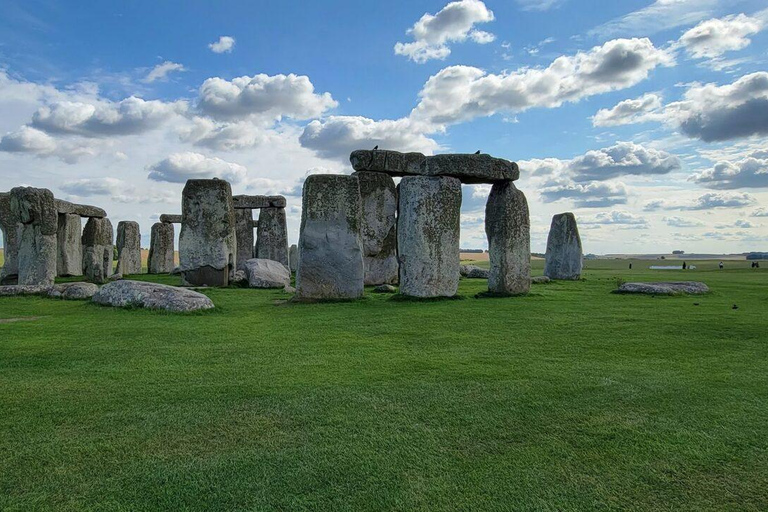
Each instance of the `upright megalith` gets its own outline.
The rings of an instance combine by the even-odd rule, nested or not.
[[[359,181],[356,176],[340,175],[310,175],[303,185],[302,206],[302,216],[298,249],[298,266],[296,276],[296,300],[353,299],[363,296],[364,282],[363,249],[361,236],[362,210]]]
[[[150,246],[148,256],[148,273],[153,274],[161,274],[173,272],[174,266],[174,226],[170,223],[159,222],[154,224],[151,229]]]
[[[15,187],[10,192],[10,207],[15,220],[19,224],[18,275],[18,285],[52,285],[56,277],[57,263],[57,240],[58,216],[53,195],[50,190],[30,187]]]
[[[397,190],[392,177],[384,173],[367,171],[358,171],[352,174],[358,177],[360,184],[362,207],[362,233],[364,253],[365,285],[395,284],[398,280],[397,244],[396,214],[397,210]]]
[[[141,255],[141,241],[140,228],[138,223],[134,221],[119,221],[117,228],[117,232],[116,243],[118,258],[117,268],[116,272],[123,275],[140,274],[142,270]]]
[[[572,280],[578,280],[581,276],[583,258],[581,241],[574,213],[567,212],[553,216],[547,243],[544,275],[551,279]]]
[[[296,244],[292,244],[289,249],[289,269],[291,272],[295,272],[297,268],[298,260],[298,247]]]
[[[230,184],[225,180],[213,179],[196,179],[188,180],[182,192],[182,218],[179,242],[180,269],[185,283],[198,286],[227,286],[230,278],[235,270],[237,245],[234,209]]]
[[[528,204],[525,196],[511,181],[494,184],[486,204],[485,215],[485,227],[489,248],[490,270],[488,278],[489,293],[505,295],[515,295],[528,293],[530,289],[530,224]]]
[[[454,296],[457,292],[459,277],[461,183],[457,178],[445,177],[406,176],[400,181],[397,232],[400,269],[399,274],[401,294],[417,297],[429,297]]]
[[[113,240],[114,233],[111,221],[107,218],[100,218],[92,217],[87,221],[82,233],[83,259],[83,273],[87,279],[94,283],[100,284],[105,283],[112,274],[114,253]]]
[[[81,241],[82,229],[81,215],[74,213],[62,213],[58,212],[58,217],[57,240],[57,274],[62,277],[71,276],[78,276],[82,275],[82,245]]]
[[[236,209],[235,214],[237,245],[237,253],[236,258],[237,266],[237,270],[245,270],[245,262],[250,259],[254,258],[254,234],[253,209]]]
[[[16,284],[18,279],[18,258],[19,230],[20,226],[10,207],[10,193],[0,193],[0,232],[2,232],[4,257],[4,263],[0,272],[0,285]]]
[[[256,244],[254,254],[256,258],[276,261],[288,268],[289,264],[286,214],[284,207],[265,207],[260,210],[258,222]]]

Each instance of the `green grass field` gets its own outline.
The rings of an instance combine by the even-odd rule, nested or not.
[[[18,510],[756,510],[768,510],[768,269],[750,270],[748,262],[731,262],[720,272],[714,262],[696,262],[697,271],[647,271],[650,262],[602,261],[588,261],[584,281],[536,285],[528,297],[475,300],[486,281],[461,280],[462,301],[404,302],[373,294],[358,302],[292,305],[282,291],[215,289],[205,291],[218,306],[213,312],[185,315],[105,308],[88,303],[26,297],[0,298],[0,510]],[[610,294],[618,280],[702,280],[713,290],[704,297],[653,297]],[[167,276],[157,280],[175,285],[178,278]]]

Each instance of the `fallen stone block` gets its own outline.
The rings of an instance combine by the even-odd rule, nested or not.
[[[159,284],[129,280],[123,280],[109,283],[103,286],[93,297],[93,302],[107,306],[120,307],[136,307],[165,310],[171,312],[184,312],[213,309],[215,305],[207,296],[192,290]]]
[[[250,288],[283,288],[290,284],[290,271],[282,264],[273,260],[253,258],[255,259],[250,259],[245,262],[245,274]]]
[[[704,294],[710,292],[708,287],[704,282],[684,281],[679,282],[651,282],[641,283],[635,282],[625,283],[620,286],[617,291],[618,293],[635,294],[664,295],[689,294]]]

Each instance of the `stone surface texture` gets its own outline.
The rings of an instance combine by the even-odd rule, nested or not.
[[[352,299],[362,297],[364,289],[363,247],[361,234],[362,210],[359,181],[356,176],[334,175],[311,175],[306,180],[303,187],[302,210],[296,279],[296,300]]]
[[[116,272],[123,275],[139,274],[142,272],[141,251],[141,242],[140,227],[137,221],[119,221],[117,228],[116,246],[118,253],[118,260]]]
[[[620,293],[660,295],[692,294],[704,294],[709,292],[709,288],[705,283],[690,281],[683,281],[681,282],[650,282],[642,283],[636,282],[624,283],[616,290]]]
[[[103,218],[107,216],[106,211],[98,207],[89,205],[77,204],[55,198],[55,203],[58,214],[74,214],[82,217],[91,218],[89,217]]]
[[[185,312],[211,309],[215,306],[208,297],[198,292],[192,290],[159,284],[129,280],[122,280],[109,283],[103,286],[93,297],[93,302],[104,305],[116,307],[139,307],[153,309],[160,309],[172,312]]]
[[[544,274],[551,279],[570,280],[580,280],[583,262],[582,245],[574,213],[567,212],[554,215],[552,221],[547,243]]]
[[[89,281],[100,284],[107,282],[112,272],[114,254],[113,249],[113,227],[109,218],[89,218],[83,230],[82,240],[83,252],[83,273]]]
[[[395,286],[387,284],[383,284],[377,286],[373,288],[373,292],[376,293],[387,293],[392,294],[397,292],[397,288]]]
[[[364,254],[365,285],[396,284],[398,280],[396,214],[398,202],[396,186],[391,176],[380,172],[359,171],[352,174],[359,178],[362,203],[362,234]]]
[[[10,191],[10,207],[15,220],[19,224],[18,263],[18,285],[52,285],[55,279],[57,271],[57,240],[58,216],[53,195],[50,190],[30,187],[16,187]]]
[[[233,197],[233,204],[235,209],[257,209],[273,207],[285,208],[287,203],[286,198],[280,195],[274,196],[252,195],[237,195]]]
[[[285,208],[279,207],[270,207],[260,209],[258,223],[256,244],[254,252],[255,257],[261,259],[268,259],[276,261],[289,268],[287,224],[286,217]]]
[[[230,184],[224,180],[212,179],[196,179],[187,181],[182,194],[182,219],[179,243],[180,264],[184,281],[192,285],[227,286],[230,278],[235,271],[237,246],[235,226],[235,217]]]
[[[287,267],[280,263],[273,260],[253,258],[246,261],[244,266],[245,272],[249,287],[254,288],[283,288],[290,284],[290,273]]]
[[[154,224],[151,229],[150,246],[148,256],[148,273],[153,274],[158,274],[171,273],[174,268],[174,224],[159,222]]]
[[[92,283],[75,282],[50,285],[12,285],[0,286],[0,297],[6,296],[23,295],[38,295],[71,300],[82,300],[89,299],[99,290],[98,286]]]
[[[486,204],[485,215],[485,228],[488,241],[490,268],[488,279],[489,293],[517,295],[529,293],[531,284],[530,267],[530,227],[529,210],[526,198],[522,191],[518,190],[511,181],[493,184]]]
[[[20,226],[12,212],[10,206],[10,193],[0,193],[0,232],[2,232],[4,252],[4,263],[0,272],[0,285],[9,284],[16,284],[18,277],[18,246],[20,233],[19,232]]]
[[[546,284],[551,282],[550,278],[546,276],[536,276],[531,278],[531,283],[534,284]]]
[[[182,220],[182,215],[172,214],[160,214],[159,221],[163,223],[177,224],[181,224]]]
[[[246,261],[254,257],[254,240],[253,213],[253,209],[235,209],[235,215],[237,246],[237,254],[236,258],[237,264],[237,270],[244,270]]]
[[[399,258],[400,294],[417,297],[450,297],[456,295],[459,279],[461,184],[458,179],[447,177],[425,177],[407,176],[401,180],[399,188],[399,205],[397,229]]]
[[[475,279],[489,279],[490,270],[481,268],[474,265],[460,265],[460,275],[466,278]]]
[[[78,276],[82,275],[82,245],[81,241],[82,223],[80,215],[69,213],[59,213],[58,218],[57,241],[57,275],[62,277],[71,276]]]
[[[289,268],[291,272],[295,272],[297,267],[298,261],[298,247],[296,244],[292,244],[289,249]]]

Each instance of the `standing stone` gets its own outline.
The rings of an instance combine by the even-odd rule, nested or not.
[[[141,241],[140,228],[138,223],[134,221],[119,221],[117,229],[117,236],[116,243],[118,256],[118,260],[116,273],[124,275],[136,274],[140,274],[142,270],[141,257]]]
[[[273,260],[282,264],[287,268],[289,267],[287,225],[285,208],[279,207],[269,207],[260,209],[258,222],[256,247],[254,253],[256,258]]]
[[[296,244],[292,244],[289,249],[289,269],[291,272],[295,272],[297,268],[298,260],[298,247]]]
[[[101,284],[107,282],[112,273],[114,252],[113,247],[113,227],[109,218],[89,218],[83,230],[82,240],[83,250],[83,273],[87,279],[94,283]]]
[[[148,256],[148,273],[153,274],[160,274],[171,273],[174,268],[174,226],[170,223],[159,222],[152,225],[149,253]]]
[[[334,299],[350,299],[362,297],[364,289],[364,273],[362,240],[361,236],[362,210],[359,182],[357,176],[339,175],[310,175],[304,183],[302,201],[302,216],[298,249],[298,264],[296,276],[296,299],[301,300]]]
[[[58,216],[53,195],[50,190],[28,187],[18,187],[10,190],[10,204],[11,210],[17,222],[21,224],[19,232],[18,267],[18,285],[53,285],[56,276],[57,256],[57,242]]]
[[[529,293],[530,287],[530,224],[528,204],[524,194],[511,182],[493,184],[486,206],[485,215],[485,228],[489,246],[490,271],[488,279],[489,292],[496,294],[513,295]]]
[[[245,262],[250,259],[254,258],[254,241],[253,218],[253,209],[236,209],[235,214],[237,245],[237,254],[236,258],[237,264],[237,270],[245,270]]]
[[[179,241],[180,265],[184,283],[199,286],[227,286],[235,270],[237,245],[234,209],[230,184],[225,180],[213,179],[192,179],[187,181],[182,194],[182,224]]]
[[[574,213],[567,212],[553,216],[548,238],[545,258],[546,258],[544,274],[551,279],[572,280],[580,280],[582,268],[582,246]]]
[[[459,277],[461,183],[458,179],[450,177],[435,177],[407,176],[401,180],[399,188],[399,204],[397,228],[400,269],[400,292],[405,295],[420,297],[454,296],[457,292]]]
[[[394,284],[398,283],[397,240],[396,220],[397,204],[397,191],[392,177],[384,173],[363,171],[352,173],[359,178],[363,212],[362,232],[364,253],[365,285]]]
[[[58,246],[57,253],[57,274],[62,277],[71,276],[82,276],[82,247],[81,238],[82,224],[80,215],[71,213],[58,213],[58,218],[57,241]]]
[[[18,279],[18,248],[20,233],[20,226],[12,212],[10,206],[10,193],[0,193],[0,229],[3,239],[4,263],[0,275],[0,285],[16,284]]]

